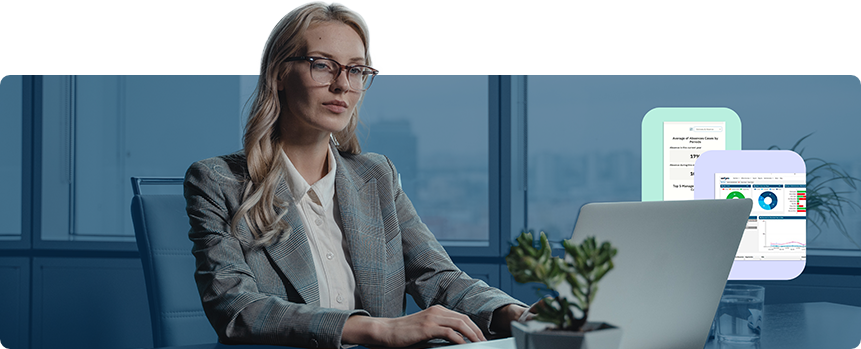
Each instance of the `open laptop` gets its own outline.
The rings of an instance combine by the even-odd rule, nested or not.
[[[615,266],[600,282],[595,300],[590,309],[588,321],[604,321],[620,327],[623,332],[620,349],[644,349],[703,348],[724,287],[749,216],[752,203],[750,199],[735,200],[711,200],[603,203],[587,204],[582,207],[572,237],[578,243],[588,236],[596,236],[597,242],[609,241],[619,250],[613,261]]]

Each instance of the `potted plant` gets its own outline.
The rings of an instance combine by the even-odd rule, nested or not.
[[[618,252],[608,241],[598,245],[594,236],[588,237],[579,245],[570,240],[562,240],[566,258],[552,257],[551,248],[545,233],[540,232],[540,248],[533,247],[534,240],[532,232],[522,232],[506,257],[507,267],[518,283],[538,282],[544,285],[553,294],[542,299],[535,308],[536,314],[533,320],[524,323],[512,322],[512,331],[518,349],[587,348],[617,348],[621,340],[622,330],[607,323],[587,322],[590,307],[596,295],[598,282],[613,268],[612,258]],[[563,281],[570,285],[573,299],[569,299],[558,291]],[[574,315],[576,309],[580,316]]]
[[[803,157],[804,148],[798,149],[802,142],[814,133],[809,133],[797,141],[789,150],[793,151],[802,157],[807,167],[807,175],[806,194],[808,222],[812,224],[817,230],[817,234],[808,240],[808,242],[815,240],[823,231],[822,225],[829,227],[832,222],[843,236],[857,248],[861,251],[861,244],[852,238],[843,221],[844,208],[849,208],[854,210],[861,209],[861,205],[850,199],[849,195],[856,191],[858,187],[855,182],[861,183],[861,179],[853,177],[838,164],[813,157]],[[852,189],[840,191],[834,189],[832,185],[841,182]],[[779,146],[774,145],[768,148],[770,150],[774,149],[781,150]]]

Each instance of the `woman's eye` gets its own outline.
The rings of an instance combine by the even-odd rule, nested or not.
[[[358,67],[352,67],[351,69],[350,67],[349,74],[352,75],[362,75],[363,73],[363,69]]]
[[[321,62],[312,62],[312,69],[317,70],[326,71],[324,70],[329,70],[329,68],[328,64]]]

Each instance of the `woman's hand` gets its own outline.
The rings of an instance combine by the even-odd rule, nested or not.
[[[491,322],[490,329],[495,332],[511,332],[510,325],[511,321],[518,321],[527,309],[521,306],[514,304],[510,304],[499,308],[494,311]],[[527,315],[528,319],[532,318],[531,314]],[[533,309],[529,309],[532,313]]]
[[[347,320],[342,333],[342,343],[358,344],[379,345],[390,347],[398,347],[407,346],[422,341],[437,338],[445,339],[453,343],[461,344],[466,343],[464,337],[473,342],[486,341],[482,332],[474,322],[467,316],[438,305],[435,305],[417,313],[397,318],[376,318],[364,316],[352,316]]]

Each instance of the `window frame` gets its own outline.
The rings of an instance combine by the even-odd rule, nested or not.
[[[138,250],[133,235],[130,241],[100,241],[96,240],[84,241],[71,240],[73,235],[66,223],[65,235],[69,236],[69,240],[47,240],[43,239],[42,219],[43,215],[42,204],[43,204],[42,189],[43,170],[42,166],[43,156],[43,103],[44,81],[42,76],[25,77],[24,86],[25,94],[24,98],[25,108],[30,110],[24,112],[24,124],[30,126],[30,129],[25,131],[24,138],[32,140],[25,146],[25,157],[29,163],[30,172],[25,178],[24,188],[29,187],[28,204],[24,206],[29,212],[29,221],[25,230],[29,237],[28,242],[38,255],[51,254],[46,251],[93,251],[118,252],[124,255],[129,253],[136,254]],[[64,207],[72,212],[72,207]],[[95,252],[98,256],[103,253]]]
[[[526,106],[528,76],[511,76],[489,75],[488,80],[488,93],[489,221],[488,246],[476,247],[444,245],[450,256],[457,261],[505,265],[502,257],[507,255],[510,241],[523,229],[528,226],[527,215],[527,136],[528,118]],[[42,128],[43,76],[23,76],[22,81],[22,143],[22,228],[20,240],[2,241],[0,251],[36,249],[35,250],[93,251],[96,255],[114,251],[124,254],[137,252],[136,242],[98,241],[71,241],[43,240],[41,235],[42,201]],[[831,268],[856,268],[861,257],[861,251],[810,248],[808,252],[807,265],[817,272],[834,272]],[[501,283],[507,284],[504,276]]]
[[[512,118],[513,105],[518,105],[525,112],[525,93],[520,100],[512,99],[512,91],[519,91],[511,76],[488,76],[488,106],[489,158],[488,181],[489,227],[487,246],[458,246],[454,244],[443,244],[452,258],[464,257],[471,261],[478,256],[479,262],[499,264],[499,258],[508,253],[508,240],[513,227],[523,226],[522,220],[510,215],[525,207],[525,191],[521,190],[514,194],[507,190],[512,184],[512,172],[502,170],[513,168],[512,164],[524,159],[512,158],[512,154],[519,154],[514,148],[519,144],[510,140],[511,131],[516,129],[511,122],[525,123],[524,112]],[[6,243],[0,244],[5,249],[26,249],[49,250],[138,252],[134,241],[97,241],[98,237],[90,237],[94,240],[74,240],[67,224],[65,230],[68,240],[45,240],[42,235],[42,161],[43,89],[44,85],[42,75],[24,78],[24,100],[25,110],[22,116],[25,122],[24,139],[25,144],[24,151],[25,166],[22,187],[26,194],[22,203],[26,211],[22,215],[22,220],[26,221],[22,233],[22,240],[19,244]],[[515,206],[511,205],[512,197],[521,198]],[[504,221],[502,217],[513,217]]]
[[[806,251],[806,265],[805,269],[806,273],[845,275],[861,275],[861,250],[843,249],[812,247],[808,247]],[[551,241],[554,255],[563,255],[564,251],[560,243]],[[527,77],[524,77],[522,89],[527,91]],[[526,168],[526,160],[523,160],[523,167]],[[528,204],[524,207],[528,211]],[[528,114],[526,117],[528,126]],[[524,144],[524,151],[527,149]]]
[[[526,124],[525,113],[526,107],[525,76],[488,76],[488,157],[489,195],[488,199],[489,211],[489,245],[484,247],[464,247],[443,245],[448,253],[453,259],[466,261],[473,257],[492,257],[483,261],[495,264],[505,264],[501,258],[508,254],[511,240],[525,226],[526,208],[526,181],[525,168]],[[501,270],[502,275],[507,274]],[[503,283],[506,278],[502,277]]]
[[[34,211],[33,200],[34,196],[33,175],[39,169],[34,160],[33,155],[41,139],[41,134],[34,134],[33,130],[38,126],[36,115],[41,115],[41,93],[32,93],[41,89],[41,76],[22,76],[22,148],[21,207],[21,232],[18,240],[6,240],[0,241],[0,251],[7,250],[16,250],[27,249],[31,247]]]

